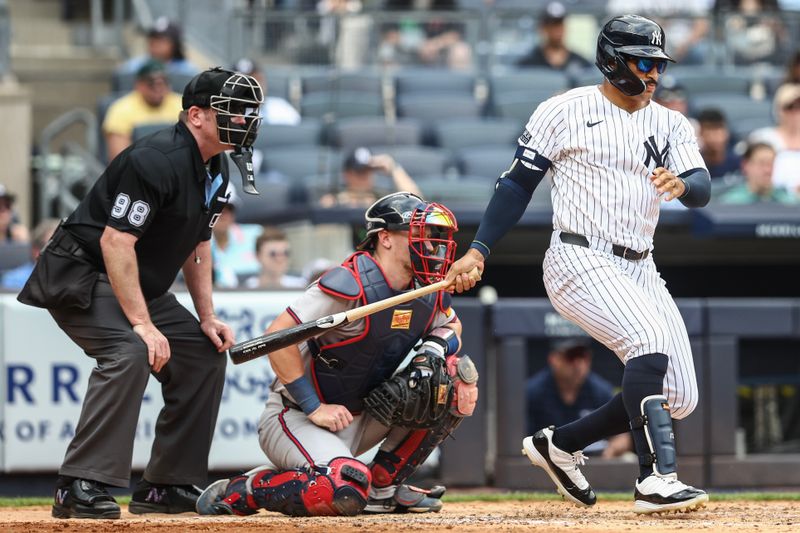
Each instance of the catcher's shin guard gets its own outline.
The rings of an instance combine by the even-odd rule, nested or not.
[[[211,511],[199,514],[226,514],[247,515],[255,513],[260,508],[293,516],[317,516],[356,515],[362,512],[367,503],[371,474],[367,466],[354,458],[341,457],[333,459],[327,466],[320,466],[309,469],[297,469],[278,471],[266,468],[256,469],[230,480],[227,485],[207,507]]]
[[[665,396],[661,395],[653,395],[643,398],[640,405],[641,415],[631,420],[631,430],[643,429],[649,449],[649,453],[639,455],[640,464],[646,467],[651,466],[654,474],[660,477],[664,477],[676,472],[676,452],[671,414],[669,405]]]
[[[413,474],[439,444],[458,427],[464,417],[447,414],[440,425],[432,429],[411,430],[407,437],[392,451],[379,450],[376,455],[370,468],[372,474],[373,486],[380,488],[400,484]]]

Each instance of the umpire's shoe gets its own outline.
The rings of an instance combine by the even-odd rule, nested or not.
[[[143,479],[138,484],[132,496],[129,506],[129,511],[134,514],[158,513],[173,514],[191,512],[196,512],[196,502],[201,493],[200,489],[192,485],[169,485],[153,484]]]
[[[578,467],[584,464],[586,459],[581,451],[569,453],[557,448],[552,441],[554,427],[550,426],[539,431],[523,440],[523,446],[522,453],[528,457],[532,464],[543,468],[555,484],[559,493],[567,500],[581,506],[593,506],[596,502],[596,495]]]
[[[678,480],[676,474],[671,474],[663,477],[653,474],[641,481],[637,481],[635,485],[635,497],[634,512],[640,514],[670,513],[691,512],[704,507],[708,501],[708,496],[706,492],[683,483]]]
[[[97,481],[81,479],[75,479],[68,483],[60,484],[56,487],[55,498],[51,513],[53,517],[58,518],[119,519],[121,514],[119,506],[103,484]]]
[[[439,512],[443,505],[441,499],[447,488],[437,485],[430,489],[423,489],[410,485],[403,484],[398,486],[393,496],[382,498],[376,498],[370,497],[364,511],[366,513],[422,513]]]

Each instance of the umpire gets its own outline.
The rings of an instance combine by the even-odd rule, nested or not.
[[[249,148],[259,127],[258,111],[263,98],[262,89],[254,78],[218,68],[199,73],[185,88],[178,123],[136,142],[115,158],[74,212],[66,219],[48,244],[19,298],[20,302],[47,308],[61,329],[95,361],[77,428],[59,472],[52,515],[58,518],[120,518],[120,508],[105,486],[128,487],[135,432],[143,394],[151,372],[160,382],[165,405],[158,417],[150,460],[128,506],[131,513],[174,513],[194,511],[199,490],[192,485],[206,482],[208,457],[223,388],[226,360],[221,354],[234,343],[232,329],[213,314],[210,232],[227,201],[228,172],[224,150]],[[181,268],[199,321],[167,291]]]

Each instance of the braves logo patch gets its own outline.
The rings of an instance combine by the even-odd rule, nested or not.
[[[403,329],[408,330],[410,326],[413,310],[405,310],[395,309],[393,313],[390,329]]]

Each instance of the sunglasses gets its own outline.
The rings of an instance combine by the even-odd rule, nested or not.
[[[795,100],[795,101],[787,105],[783,106],[782,110],[787,111],[793,111],[800,110],[800,100]]]
[[[660,74],[664,72],[668,63],[664,60],[660,60],[647,58],[636,58],[636,66],[639,71],[643,73],[649,73],[655,67],[657,71]]]

